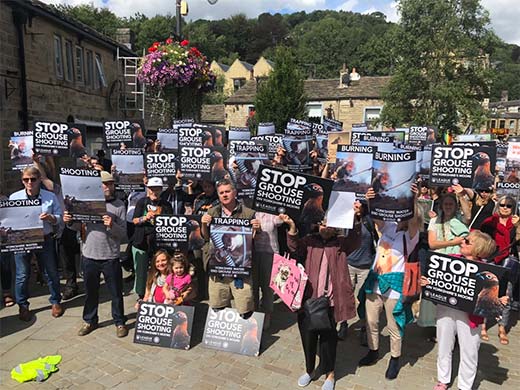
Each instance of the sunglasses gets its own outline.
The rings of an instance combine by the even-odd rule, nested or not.
[[[28,178],[22,178],[22,181],[25,183],[31,182],[35,182],[38,181],[38,178],[32,177]]]
[[[483,190],[477,191],[480,193],[490,193],[493,191],[485,189]]]
[[[512,209],[514,206],[510,204],[499,204],[500,207],[505,208]]]

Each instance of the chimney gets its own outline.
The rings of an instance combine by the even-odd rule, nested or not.
[[[116,41],[121,44],[125,46],[130,50],[132,50],[134,43],[135,39],[135,35],[133,31],[132,32],[130,28],[118,28],[116,31]]]
[[[507,102],[508,100],[508,90],[505,90],[501,91],[501,97],[500,101],[503,102]]]

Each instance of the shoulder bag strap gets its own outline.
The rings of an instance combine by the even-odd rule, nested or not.
[[[483,210],[484,206],[483,204],[479,209],[475,216],[468,227],[468,229],[472,229],[471,228],[475,222],[482,210]]]
[[[408,261],[408,257],[407,242],[405,235],[406,235],[406,232],[403,232],[403,247],[405,263],[409,262]]]

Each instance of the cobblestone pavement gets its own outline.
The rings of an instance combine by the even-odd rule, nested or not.
[[[128,338],[116,339],[115,326],[111,323],[109,293],[102,287],[100,311],[100,328],[83,338],[76,335],[82,323],[81,315],[83,302],[82,295],[64,303],[65,315],[55,320],[51,315],[47,289],[32,284],[31,308],[36,319],[29,323],[19,322],[17,306],[0,310],[1,350],[0,387],[4,389],[17,387],[45,389],[171,389],[297,389],[296,380],[304,371],[303,355],[294,314],[285,309],[281,303],[276,303],[270,332],[264,332],[261,356],[254,358],[204,348],[200,343],[207,306],[203,304],[197,306],[191,351],[186,351],[140,345],[132,343],[135,318],[135,295],[125,295],[125,307],[131,329]],[[404,343],[401,373],[395,381],[387,381],[384,376],[389,356],[389,337],[384,337],[380,348],[384,356],[375,366],[357,368],[357,362],[368,350],[359,345],[359,333],[354,326],[349,329],[349,339],[339,343],[336,372],[337,390],[398,389],[432,389],[436,379],[436,346],[428,341],[424,330],[413,325],[409,326]],[[491,341],[481,344],[479,368],[475,389],[520,389],[520,326],[514,327],[510,334],[510,345],[504,346],[498,342],[496,325],[489,332]],[[44,383],[19,384],[10,378],[10,370],[19,363],[52,354],[61,354],[63,358],[58,370]],[[323,376],[306,387],[310,389],[320,389],[324,380]],[[516,325],[517,319],[516,312],[512,319]],[[126,283],[127,290],[132,287]]]

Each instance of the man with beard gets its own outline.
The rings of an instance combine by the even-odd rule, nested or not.
[[[83,312],[84,323],[78,332],[78,336],[85,336],[98,327],[98,313],[100,278],[102,273],[112,300],[112,316],[116,326],[116,337],[126,337],[129,331],[125,325],[126,319],[124,313],[122,284],[123,284],[121,267],[119,259],[121,241],[126,237],[126,210],[123,202],[114,197],[115,188],[113,175],[103,170],[101,174],[102,186],[106,202],[107,212],[103,217],[103,223],[73,223],[73,216],[67,211],[64,216],[64,220],[71,229],[84,232],[85,236],[82,248],[82,257],[83,273],[86,297]]]

